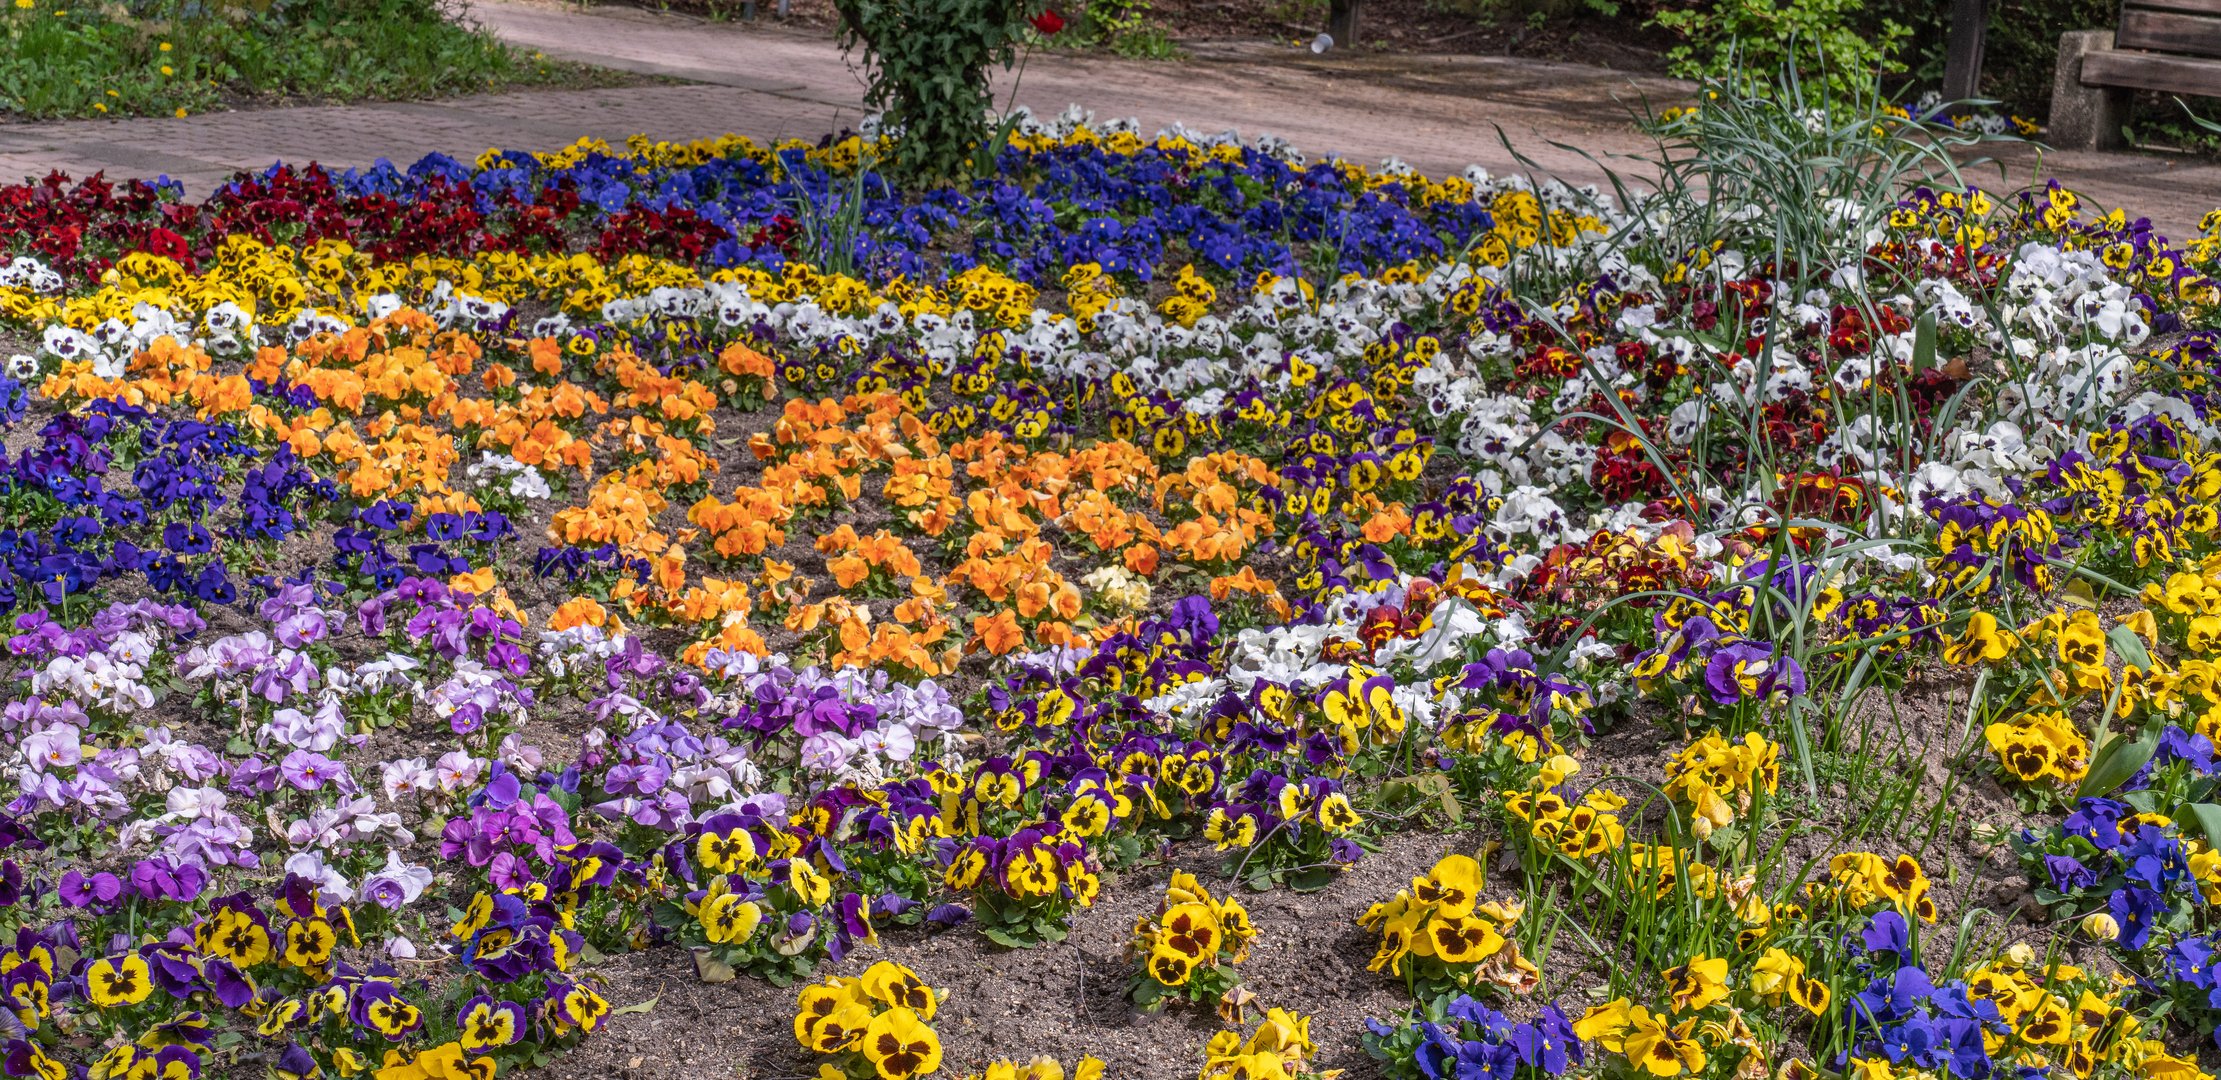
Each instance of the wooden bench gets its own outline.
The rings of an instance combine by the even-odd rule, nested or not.
[[[2132,91],[2144,90],[2183,95],[2221,97],[2221,0],[2124,0],[2117,30],[2073,31],[2061,36],[2047,141],[2059,148],[2103,149],[2121,146]]]

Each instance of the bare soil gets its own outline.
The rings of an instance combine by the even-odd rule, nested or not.
[[[1801,776],[1785,761],[1782,793],[1753,839],[1765,849],[1781,843],[1783,872],[1810,877],[1841,851],[1915,854],[1931,878],[1943,919],[1926,940],[1932,965],[1948,958],[1962,916],[1975,911],[1971,934],[1985,951],[2023,940],[2043,949],[2053,935],[2002,839],[2025,818],[1977,758],[1958,759],[1981,735],[1964,733],[1966,681],[1947,671],[1916,678],[1899,691],[1871,691],[1842,731],[1844,755],[1822,754],[1823,763],[1864,755],[1874,765],[1859,792],[1824,774],[1818,804],[1804,805]],[[822,970],[849,975],[882,958],[905,964],[948,994],[935,1024],[945,1044],[944,1076],[962,1077],[999,1058],[1098,1056],[1118,1080],[1172,1080],[1193,1075],[1218,1018],[1200,1006],[1144,1014],[1129,1004],[1123,950],[1135,918],[1153,909],[1173,868],[1191,869],[1213,890],[1226,884],[1208,844],[1173,845],[1149,864],[1107,881],[1098,904],[1077,917],[1067,942],[1024,950],[999,949],[966,926],[931,935],[905,930]],[[1259,1007],[1281,1006],[1311,1017],[1322,1069],[1342,1069],[1350,1080],[1382,1075],[1358,1044],[1368,1017],[1392,1017],[1411,1006],[1400,980],[1365,970],[1376,942],[1353,921],[1451,851],[1477,854],[1497,831],[1487,824],[1451,831],[1425,826],[1392,832],[1348,874],[1317,893],[1238,893],[1262,934],[1241,972]],[[686,951],[664,947],[612,959],[602,967],[614,1005],[655,1002],[650,1011],[616,1017],[607,1031],[558,1063],[549,1074],[562,1078],[734,1077],[762,1080],[811,1077],[816,1068],[790,1034],[795,991],[744,978],[727,984],[701,984]],[[1599,781],[1639,802],[1648,785],[1663,784],[1663,762],[1686,741],[1666,717],[1637,716],[1605,731],[1584,751],[1582,780]],[[1542,963],[1545,984],[1531,999],[1507,1005],[1517,1015],[1552,999],[1577,1016],[1618,958],[1600,956],[1568,930]],[[1519,895],[1517,863],[1489,859],[1491,898]],[[1875,814],[1881,786],[1910,783],[1914,797],[1903,813]],[[1663,813],[1656,807],[1629,827],[1639,835],[1656,828]],[[2075,959],[2106,971],[2102,949]],[[1952,777],[1951,797],[1935,805]]]
[[[1138,1080],[1192,1076],[1201,1065],[1203,1045],[1221,1025],[1209,1007],[1177,1004],[1153,1014],[1135,1009],[1127,997],[1126,945],[1136,918],[1153,911],[1174,868],[1188,869],[1217,891],[1219,859],[1206,843],[1176,845],[1157,861],[1108,881],[1096,905],[1078,915],[1066,942],[1023,950],[1000,949],[966,926],[932,935],[904,931],[820,971],[851,976],[879,959],[893,960],[915,969],[928,984],[949,992],[933,1024],[944,1042],[943,1076],[960,1077],[996,1060],[1056,1056],[1068,1065],[1084,1053],[1104,1059],[1107,1077]],[[1447,834],[1419,831],[1392,836],[1341,879],[1320,892],[1238,893],[1261,933],[1240,973],[1258,1008],[1278,1006],[1312,1017],[1323,1069],[1347,1069],[1353,1078],[1374,1074],[1357,1043],[1365,1018],[1391,1016],[1409,1006],[1401,981],[1365,970],[1377,943],[1353,922],[1373,903],[1391,896],[1446,853],[1477,851],[1483,834],[1470,830]],[[815,1075],[815,1067],[790,1033],[796,988],[780,989],[747,977],[725,984],[701,984],[684,949],[656,948],[604,964],[614,1006],[655,1000],[650,1012],[614,1017],[610,1028],[551,1068],[556,1078],[740,1077],[754,1080]]]

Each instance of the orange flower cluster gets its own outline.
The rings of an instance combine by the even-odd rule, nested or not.
[[[563,509],[555,514],[549,528],[549,540],[569,546],[598,546],[615,543],[622,550],[659,556],[665,555],[667,538],[656,525],[668,502],[653,487],[634,486],[628,474],[612,474],[593,484],[583,505]]]
[[[484,398],[459,401],[452,416],[458,429],[477,429],[476,446],[504,451],[524,464],[547,470],[567,466],[577,469],[584,478],[592,473],[592,447],[571,428],[590,415],[607,415],[610,404],[599,395],[566,381],[553,387],[527,387],[513,402]]]
[[[1191,459],[1185,471],[1163,477],[1156,483],[1158,508],[1161,512],[1170,499],[1193,507],[1198,515],[1175,526],[1164,535],[1166,545],[1197,564],[1231,566],[1239,562],[1247,550],[1272,530],[1272,515],[1257,491],[1278,481],[1276,475],[1260,459],[1229,451]]]
[[[559,498],[545,531],[551,545],[616,553],[623,570],[593,593],[559,604],[549,622],[558,628],[638,619],[691,630],[695,660],[712,647],[767,652],[773,647],[826,662],[945,673],[967,654],[1087,643],[1107,635],[1136,608],[1106,600],[1093,609],[1077,578],[1111,564],[1140,580],[1158,575],[1167,554],[1220,598],[1242,593],[1285,613],[1277,588],[1242,561],[1274,527],[1261,493],[1279,480],[1260,459],[1229,451],[1195,458],[1174,469],[1127,440],[1037,448],[998,432],[946,441],[901,394],[881,391],[786,403],[776,421],[744,442],[715,439],[721,386],[743,408],[775,383],[775,360],[745,343],[723,348],[710,371],[658,370],[621,336],[477,341],[410,309],[354,328],[256,352],[227,374],[223,360],[166,339],[138,354],[122,378],[100,378],[89,364],[66,365],[43,388],[50,397],[191,405],[205,418],[230,418],[251,436],[284,443],[363,505],[402,498],[428,514],[484,509],[457,471],[482,452],[540,471],[543,492]],[[1026,301],[984,276],[960,289],[964,305],[984,310]],[[316,400],[306,408],[252,397],[249,380],[305,387]],[[455,576],[477,592],[500,592],[491,568]],[[1393,506],[1380,525],[1397,532],[1409,521]],[[745,446],[745,458],[718,460],[717,446]],[[741,470],[740,483],[712,486],[724,469]]]
[[[883,574],[905,579],[917,576],[923,571],[918,557],[896,536],[882,528],[868,537],[860,537],[852,526],[844,523],[832,532],[819,537],[815,544],[817,551],[828,556],[826,567],[837,585],[844,590],[853,589]]]
[[[836,400],[788,401],[777,420],[747,443],[761,475],[725,494],[706,493],[689,507],[679,542],[703,542],[707,557],[729,571],[754,572],[747,585],[715,577],[687,586],[683,553],[644,550],[640,543],[664,537],[590,532],[556,537],[573,544],[618,543],[659,567],[645,590],[621,586],[612,596],[706,631],[694,649],[762,647],[746,619],[751,611],[781,616],[778,626],[800,639],[786,647],[834,664],[893,665],[926,674],[944,673],[970,650],[999,655],[1021,648],[1084,643],[1111,629],[1089,619],[1082,591],[1059,563],[1088,549],[1145,576],[1158,571],[1160,544],[1199,566],[1233,566],[1273,525],[1259,493],[1278,479],[1261,461],[1239,454],[1213,455],[1166,475],[1142,448],[1117,440],[1064,451],[1035,451],[996,432],[945,445],[897,394],[872,392]],[[1248,568],[1224,577],[1214,591],[1251,593],[1279,611],[1286,607],[1270,582]],[[795,560],[815,552],[836,595],[815,596],[820,579],[795,573]],[[929,560],[954,559],[945,574],[928,571]],[[852,517],[812,529],[811,518]],[[798,530],[808,549],[787,546]],[[885,507],[863,503],[876,490]]]

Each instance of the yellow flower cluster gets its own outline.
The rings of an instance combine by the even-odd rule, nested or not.
[[[1745,734],[1741,740],[1730,742],[1716,731],[1708,733],[1667,761],[1665,794],[1692,813],[1689,827],[1695,838],[1704,839],[1717,827],[1726,826],[1751,809],[1754,796],[1761,792],[1770,795],[1778,791],[1780,746],[1754,731]]]
[[[1200,974],[1244,962],[1258,933],[1244,906],[1231,895],[1217,900],[1189,871],[1175,871],[1157,911],[1137,918],[1128,954],[1140,964],[1141,975],[1169,989],[1185,988]]]
[[[1407,962],[1415,965],[1412,974],[1468,987],[1483,982],[1521,993],[1539,984],[1540,970],[1502,933],[1518,921],[1524,910],[1517,902],[1479,902],[1484,882],[1481,865],[1469,855],[1453,854],[1440,859],[1425,878],[1417,878],[1391,900],[1372,905],[1357,921],[1362,928],[1378,933],[1382,939],[1367,969],[1404,975]]]
[[[1933,923],[1937,918],[1937,909],[1930,895],[1931,883],[1917,860],[1909,855],[1901,855],[1892,861],[1872,852],[1844,852],[1830,859],[1828,880],[1807,883],[1808,897],[1813,900],[1834,899],[1853,909],[1863,908],[1880,900],[1887,900],[1904,915]]]
[[[855,978],[833,978],[800,991],[794,1036],[805,1050],[835,1059],[820,1064],[819,1080],[907,1080],[939,1070],[943,1054],[939,1038],[930,1025],[941,997],[913,972],[902,965],[882,960]]]
[[[2079,782],[2086,773],[2090,757],[2088,740],[2065,713],[2057,710],[2033,710],[1985,726],[1985,739],[2008,774],[2022,782],[2053,781],[2064,784]]]
[[[1578,803],[1570,803],[1553,789],[1580,770],[1578,762],[1567,754],[1555,753],[1544,761],[1527,790],[1502,792],[1504,809],[1527,826],[1532,842],[1555,847],[1559,853],[1571,858],[1588,859],[1616,850],[1626,842],[1626,827],[1617,813],[1627,805],[1624,797],[1600,787],[1591,788]]]
[[[1754,962],[1749,984],[1752,991],[1768,1005],[1778,1005],[1786,999],[1818,1017],[1826,1012],[1831,996],[1830,988],[1824,983],[1807,975],[1805,961],[1778,947],[1770,947]]]
[[[1304,1074],[1307,1064],[1317,1049],[1310,1035],[1310,1019],[1277,1007],[1268,1010],[1256,1029],[1245,1040],[1237,1029],[1221,1031],[1212,1036],[1205,1048],[1206,1061],[1197,1080],[1291,1080]]]
[[[1607,1052],[1623,1055],[1630,1064],[1657,1077],[1675,1077],[1685,1072],[1702,1073],[1709,1059],[1696,1030],[1700,1020],[1693,1015],[1675,1022],[1671,1013],[1661,1015],[1642,1005],[1633,1005],[1624,997],[1591,1008],[1575,1023],[1575,1032],[1584,1042],[1592,1042]],[[1717,961],[1722,977],[1725,973],[1725,959]]]
[[[1992,962],[1973,969],[1966,975],[1969,997],[1995,1004],[2007,1031],[1984,1030],[1986,1049],[1999,1065],[2061,1063],[2077,1077],[2094,1075],[2102,1065],[2118,1066],[2126,1075],[2187,1080],[2204,1074],[2191,1059],[2170,1056],[2161,1040],[2142,1037],[2144,1021],[2115,1002],[2135,982],[2124,975],[2101,976],[2069,963],[2045,966],[2034,950],[2024,945],[2006,951]],[[1871,1066],[1861,1069],[1861,1080],[1890,1080],[1887,1072]]]
[[[1000,1060],[989,1064],[981,1072],[967,1075],[966,1080],[1069,1080],[1102,1080],[1106,1063],[1092,1056],[1082,1056],[1068,1073],[1057,1059],[1042,1056],[1022,1065],[1011,1060]]]

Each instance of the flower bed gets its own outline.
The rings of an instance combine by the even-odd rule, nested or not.
[[[634,950],[706,984],[782,988],[761,1070],[863,1076],[1121,1076],[1294,1077],[1375,1057],[1388,1075],[2193,1075],[2214,1025],[2215,774],[2221,473],[2204,397],[2217,360],[2213,237],[2175,244],[2054,186],[2002,196],[1933,184],[1848,210],[1808,248],[1753,247],[1752,214],[1505,179],[1306,160],[1287,145],[1095,123],[1078,112],[1022,126],[989,177],[963,190],[899,192],[868,170],[878,141],[593,145],[345,173],[273,167],[193,204],[151,183],[49,180],[0,189],[0,313],[29,343],[0,382],[8,439],[0,594],[12,607],[4,724],[17,789],[0,825],[8,1075],[481,1077],[547,1064],[655,1004],[602,973]],[[959,1031],[931,945],[972,934],[1052,967],[1096,944],[1111,993],[1221,1030],[1132,1051],[1085,1014],[1036,1047]],[[1274,949],[1350,937],[1351,976],[1397,1000],[1362,1025],[1323,999],[1275,1000]],[[2018,857],[2034,893],[2019,913],[1986,906],[1971,881]],[[1893,704],[1948,714],[1925,748],[1892,745]],[[1275,893],[1332,897],[1335,926],[1252,902]],[[1127,896],[1133,921],[1103,950],[1087,920]]]

